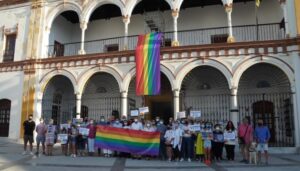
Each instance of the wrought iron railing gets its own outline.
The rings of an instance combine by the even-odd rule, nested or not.
[[[270,40],[279,40],[285,37],[284,29],[280,27],[280,23],[271,23],[269,24],[250,25],[236,26],[233,27],[233,34],[237,42],[257,41]],[[219,27],[217,28],[207,28],[190,30],[178,31],[178,37],[181,46],[198,45],[226,42],[227,35],[228,31],[228,27]],[[102,53],[106,52],[110,49],[109,47],[113,46],[120,51],[124,49],[124,37],[114,37],[116,38],[111,38],[96,40],[86,41],[84,45],[85,47],[86,54]],[[58,52],[54,45],[49,45],[48,48],[48,53],[47,53],[49,57],[62,56],[59,54],[63,54],[63,56],[72,56],[77,55],[80,49],[81,42],[75,42],[71,43],[67,43],[63,44],[64,48],[63,52]],[[137,35],[127,37],[128,41],[127,50],[134,50],[136,46],[137,42]],[[173,38],[173,32],[165,32],[163,41],[162,46],[170,46],[170,43]]]

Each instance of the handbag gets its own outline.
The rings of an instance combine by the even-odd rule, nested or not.
[[[238,137],[238,140],[239,144],[245,144],[245,139],[244,138],[247,132],[249,125],[248,125],[244,134],[244,136],[240,137]]]

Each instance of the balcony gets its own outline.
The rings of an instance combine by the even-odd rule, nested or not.
[[[280,23],[271,23],[269,24],[250,25],[236,26],[233,27],[233,34],[237,42],[250,42],[257,41],[276,40],[280,40],[285,38],[285,33],[284,28],[281,27]],[[178,31],[178,38],[180,42],[180,46],[201,45],[206,45],[220,43],[226,43],[228,28],[226,27],[219,27],[217,28],[210,28],[190,30]],[[124,37],[114,37],[114,38],[95,40],[85,42],[85,48],[86,54],[106,53],[113,51],[120,51],[124,49]],[[52,45],[48,46],[48,57],[69,56],[77,56],[80,49],[81,42],[72,42],[70,43],[62,44],[58,46],[56,45]],[[173,39],[173,32],[164,32],[164,38],[162,43],[162,47],[166,47],[170,46]],[[134,50],[137,44],[138,35],[128,36],[128,50]]]

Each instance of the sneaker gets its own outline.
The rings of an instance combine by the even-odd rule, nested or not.
[[[188,162],[191,162],[191,160],[192,159],[188,158]]]
[[[74,154],[73,157],[76,158],[76,154]]]
[[[171,158],[169,158],[168,161],[171,162]]]
[[[28,154],[27,153],[27,151],[25,151],[21,154],[24,155]]]
[[[34,155],[34,153],[32,152],[30,152],[30,155]]]
[[[183,162],[185,160],[182,158],[181,157],[180,162]]]

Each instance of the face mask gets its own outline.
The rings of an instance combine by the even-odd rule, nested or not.
[[[150,127],[150,124],[145,125],[148,127]]]
[[[117,119],[116,123],[118,124],[119,122]]]
[[[201,128],[204,128],[205,126],[206,125],[201,125]]]
[[[158,122],[161,124],[163,124],[163,121]]]
[[[156,121],[158,122],[159,120],[157,117]]]
[[[29,117],[29,120],[32,120],[32,117]]]
[[[219,131],[220,129],[220,127],[216,127],[216,130]]]
[[[134,122],[138,122],[137,118],[136,120],[135,118]]]
[[[104,122],[104,119],[101,119],[101,122]]]

